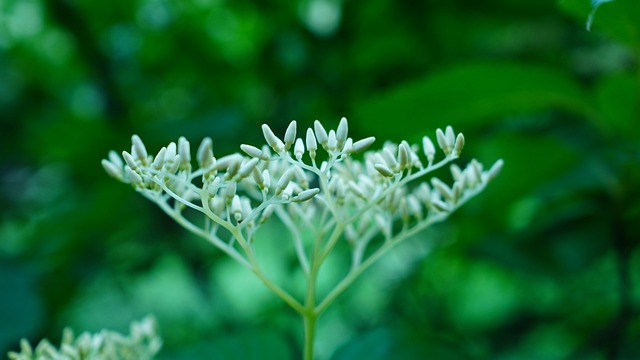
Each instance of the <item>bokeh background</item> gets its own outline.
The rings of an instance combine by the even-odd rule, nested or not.
[[[319,353],[324,359],[640,359],[640,68],[640,3],[636,0],[486,1],[232,0],[0,0],[0,354],[17,349],[19,338],[59,340],[63,326],[93,331],[105,328],[126,332],[128,323],[150,313],[157,317],[165,343],[161,359],[297,359],[301,348],[301,324],[294,314],[249,275],[214,248],[187,233],[130,188],[106,176],[99,163],[110,149],[128,150],[131,133],[139,133],[152,153],[182,134],[197,144],[205,136],[213,137],[216,156],[237,151],[239,143],[262,144],[260,124],[269,123],[280,134],[293,118],[304,128],[317,118],[331,128],[345,115],[354,137],[374,135],[379,139],[419,141],[420,137],[448,124],[467,136],[463,163],[473,156],[488,164],[503,157],[506,167],[490,188],[447,221],[430,230],[374,267],[321,318]],[[585,27],[593,4],[601,3],[590,32]],[[277,243],[277,228],[263,240]]]

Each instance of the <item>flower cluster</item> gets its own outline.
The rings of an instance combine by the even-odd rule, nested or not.
[[[425,175],[458,159],[466,139],[449,127],[436,130],[435,143],[426,135],[418,146],[403,141],[398,144],[388,142],[378,151],[367,151],[376,139],[369,137],[355,141],[349,137],[347,120],[343,117],[336,128],[328,131],[318,120],[299,137],[296,120],[289,124],[282,138],[278,137],[268,125],[261,125],[266,144],[262,146],[240,145],[240,152],[221,157],[214,156],[211,138],[205,138],[199,146],[193,162],[190,143],[183,137],[163,148],[154,156],[149,155],[140,137],[133,135],[131,152],[122,151],[122,158],[113,151],[101,163],[110,176],[131,185],[185,228],[209,241],[252,272],[272,291],[303,317],[305,330],[304,359],[313,359],[316,320],[338,296],[344,292],[361,273],[395,245],[432,224],[446,219],[449,214],[483,189],[502,167],[501,159],[487,170],[474,159],[463,169],[455,165],[449,165],[454,184],[449,185],[435,176],[426,182]],[[270,279],[259,266],[254,241],[257,229],[271,217],[277,217],[288,230],[301,268],[306,278],[306,293],[304,299],[298,299]],[[344,239],[350,246],[351,253],[349,270],[327,294],[316,294],[318,275],[321,267],[340,239]]]
[[[369,137],[355,141],[349,137],[347,120],[343,117],[336,128],[328,131],[318,120],[299,137],[296,120],[289,124],[282,138],[276,136],[268,125],[261,125],[266,144],[260,147],[246,144],[240,146],[241,152],[221,157],[214,156],[211,138],[205,138],[199,146],[193,162],[190,143],[183,137],[163,148],[154,156],[149,155],[140,137],[133,134],[131,152],[123,151],[121,157],[112,151],[102,164],[106,171],[115,178],[131,185],[186,228],[208,240],[258,275],[263,282],[297,310],[303,308],[261,273],[255,260],[253,241],[257,228],[275,214],[289,230],[301,267],[307,275],[315,271],[310,264],[321,264],[339,239],[346,239],[352,248],[352,269],[364,268],[377,257],[376,252],[368,259],[364,258],[372,239],[379,235],[385,239],[381,244],[395,243],[435,222],[441,221],[467,200],[479,192],[500,170],[503,161],[496,162],[488,171],[477,161],[473,160],[463,169],[454,164],[450,166],[454,184],[450,185],[435,177],[426,182],[424,176],[458,158],[465,142],[464,135],[455,133],[451,126],[436,131],[435,143],[425,135],[420,145],[412,145],[405,141],[396,144],[388,142],[378,151],[366,151],[376,139]],[[313,234],[313,244],[305,243],[303,234]],[[186,212],[199,213],[196,217]],[[351,155],[364,153],[356,158]]]
[[[118,333],[105,330],[95,334],[85,332],[76,338],[72,330],[68,328],[64,330],[61,344],[59,350],[47,340],[43,340],[33,349],[27,340],[21,340],[21,353],[9,352],[9,360],[56,360],[60,359],[79,360],[87,359],[98,360],[152,360],[160,349],[162,342],[158,336],[156,322],[152,317],[147,317],[139,322],[132,323],[130,327],[130,335],[126,337]]]

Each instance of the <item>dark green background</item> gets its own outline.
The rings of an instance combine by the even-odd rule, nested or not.
[[[294,118],[303,129],[317,119],[332,128],[343,115],[349,118],[353,137],[374,135],[382,139],[418,141],[423,135],[450,124],[468,138],[462,163],[473,156],[488,164],[503,157],[506,167],[490,188],[449,220],[413,240],[373,268],[320,319],[319,355],[336,359],[640,359],[640,69],[640,1],[619,0],[601,5],[590,32],[584,28],[592,4],[587,0],[541,1],[273,0],[269,1],[215,0],[3,0],[0,9],[0,353],[17,348],[19,338],[59,340],[63,326],[95,331],[104,327],[124,332],[129,322],[152,312],[158,318],[165,343],[162,359],[297,359],[301,349],[301,324],[294,314],[243,270],[200,239],[192,237],[128,187],[107,177],[99,163],[110,149],[127,150],[131,133],[140,134],[151,153],[183,134],[196,144],[205,136],[212,136],[217,157],[237,150],[239,143],[262,144],[260,123],[269,123],[279,135]],[[264,243],[275,242],[273,229],[265,232]],[[277,252],[277,244],[264,250]]]

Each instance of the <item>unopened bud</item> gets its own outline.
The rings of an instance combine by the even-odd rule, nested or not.
[[[286,151],[288,151],[291,146],[294,142],[296,137],[297,129],[297,124],[295,120],[293,120],[288,126],[285,133],[284,140],[284,146]]]
[[[305,190],[301,192],[296,196],[293,199],[294,202],[302,202],[310,200],[312,198],[320,192],[320,188],[315,188],[311,189]]]
[[[281,153],[285,151],[284,143],[276,136],[267,124],[263,124],[262,126],[263,134],[268,145],[277,153]]]
[[[368,137],[357,141],[353,143],[350,153],[358,153],[363,151],[369,147],[375,141],[375,137]]]

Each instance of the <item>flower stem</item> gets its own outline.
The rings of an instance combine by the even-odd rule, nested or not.
[[[303,315],[304,321],[304,341],[303,360],[314,360],[314,347],[315,339],[316,323],[317,317],[313,310],[309,312],[305,312]]]

